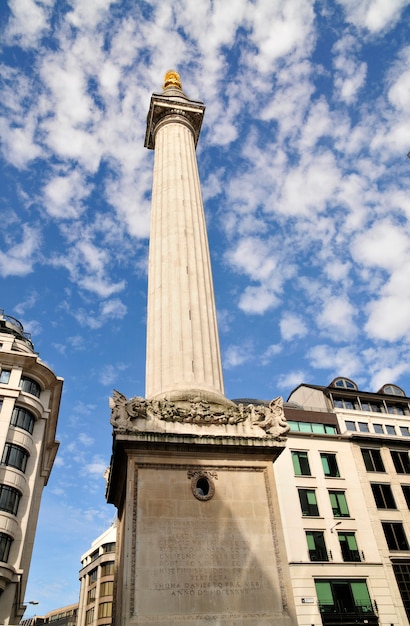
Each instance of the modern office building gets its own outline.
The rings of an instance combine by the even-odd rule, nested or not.
[[[79,574],[80,582],[80,597],[79,601],[77,626],[112,626],[112,615],[114,580],[116,539],[117,528],[115,523],[92,543],[90,548],[81,558],[82,567]]]
[[[20,623],[21,626],[39,626],[45,624],[53,624],[53,626],[77,626],[78,603],[73,604],[50,611],[43,616],[36,616],[38,615],[23,619]]]
[[[35,351],[30,338],[19,321],[5,314],[0,309],[0,534],[0,624],[18,624],[25,610],[24,599],[42,491],[48,480],[58,448],[55,436],[63,381],[43,362]]]
[[[326,386],[302,384],[292,392],[284,408],[290,429],[287,447],[274,466],[298,623],[299,626],[328,626],[362,624],[390,626],[405,626],[410,621],[410,399],[400,387],[386,383],[377,393],[361,392],[354,381],[340,377]]]

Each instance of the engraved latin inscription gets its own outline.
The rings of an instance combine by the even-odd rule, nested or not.
[[[140,468],[136,522],[135,577],[132,612],[140,624],[149,623],[150,616],[171,620],[172,615],[177,622],[181,615],[225,616],[233,614],[254,614],[261,612],[271,615],[282,610],[282,606],[277,578],[277,564],[263,472],[248,470],[236,472],[218,470],[216,478],[202,468],[188,476],[186,467],[171,467],[163,483],[158,482],[158,475],[154,468]],[[193,496],[191,480],[203,477],[215,481],[215,496],[204,502]]]

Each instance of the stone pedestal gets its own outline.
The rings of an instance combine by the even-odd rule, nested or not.
[[[239,406],[226,410],[199,402],[186,403],[181,407],[166,402],[154,403],[137,398],[129,401],[119,394],[113,401],[114,449],[107,498],[118,507],[117,572],[114,612],[114,626],[172,625],[198,626],[203,624],[249,626],[292,625],[292,608],[288,606],[288,582],[287,565],[279,519],[272,464],[283,448],[285,427],[275,404],[269,407]]]

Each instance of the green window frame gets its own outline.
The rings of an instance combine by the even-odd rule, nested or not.
[[[360,555],[357,544],[355,534],[354,532],[343,531],[345,532],[338,532],[338,536],[342,554],[343,561],[348,562],[357,562],[361,561]]]
[[[311,473],[308,456],[308,451],[292,451],[291,453],[292,457],[292,461],[295,475],[298,476],[310,476]]]
[[[341,491],[329,490],[329,495],[334,517],[350,517],[350,515],[347,503],[345,492]]]
[[[311,489],[298,489],[298,491],[301,507],[302,512],[302,516],[312,516],[316,517],[319,516],[319,512],[315,490]]]
[[[307,545],[308,547],[310,561],[329,561],[329,557],[327,551],[323,531],[315,531],[311,530],[306,532]]]
[[[326,477],[340,477],[340,474],[337,462],[335,453],[320,453],[321,460],[324,473]]]

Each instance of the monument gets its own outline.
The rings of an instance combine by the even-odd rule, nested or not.
[[[167,72],[162,93],[153,93],[148,114],[145,147],[155,149],[148,282],[146,397],[127,398],[116,390],[112,398],[113,452],[107,485],[107,500],[118,509],[117,552],[113,620],[115,626],[171,625],[288,626],[295,623],[272,465],[285,446],[287,429],[281,397],[268,403],[236,403],[225,398],[209,251],[195,149],[205,109],[203,102],[193,101],[184,94],[178,72]]]

